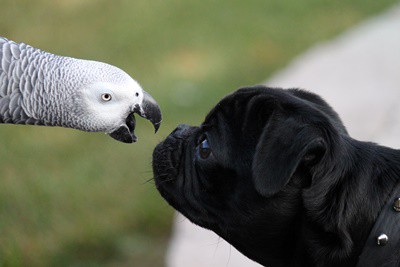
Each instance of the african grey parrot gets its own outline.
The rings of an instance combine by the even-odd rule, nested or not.
[[[0,37],[0,123],[27,124],[67,127],[92,132],[105,132],[115,139],[127,143],[135,142],[137,138],[134,134],[135,120],[133,113],[136,113],[152,122],[157,132],[161,121],[161,111],[155,100],[142,89],[140,85],[121,69],[104,63],[59,56],[51,54],[22,43],[17,43]]]

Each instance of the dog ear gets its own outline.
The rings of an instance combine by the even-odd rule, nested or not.
[[[277,114],[273,114],[263,131],[257,145],[252,167],[254,183],[257,191],[262,195],[266,197],[270,197],[280,191],[289,181],[300,165],[310,167],[321,159],[326,150],[326,143],[320,130],[315,126],[302,122],[293,117],[288,117]]]

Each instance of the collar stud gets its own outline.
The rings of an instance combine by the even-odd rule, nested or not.
[[[388,242],[388,236],[385,234],[383,233],[379,235],[376,240],[377,240],[377,245],[380,246],[385,246]]]

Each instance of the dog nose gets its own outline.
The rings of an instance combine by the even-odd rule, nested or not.
[[[191,127],[188,125],[184,124],[180,124],[172,133],[172,135],[176,138],[184,138],[188,133]]]

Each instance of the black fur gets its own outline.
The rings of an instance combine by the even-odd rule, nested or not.
[[[157,187],[163,197],[175,208],[196,224],[214,231],[251,259],[267,266],[355,266],[364,244],[381,208],[385,203],[400,175],[400,151],[351,139],[335,111],[317,95],[296,89],[284,90],[258,86],[239,90],[221,100],[207,116],[201,127],[180,126],[164,141],[157,146],[153,154],[153,166]],[[199,155],[199,145],[206,137],[213,153],[203,160]]]

